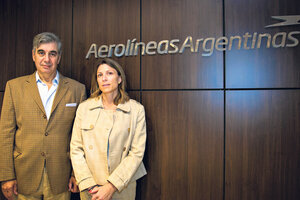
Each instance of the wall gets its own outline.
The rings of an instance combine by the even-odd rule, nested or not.
[[[182,54],[142,55],[114,58],[124,67],[128,80],[129,94],[145,106],[147,117],[148,140],[144,161],[149,174],[138,182],[137,199],[160,199],[164,200],[175,199],[231,200],[252,199],[275,200],[284,199],[295,200],[300,198],[300,122],[300,67],[299,46],[289,47],[267,48],[266,40],[262,41],[260,48],[251,48],[252,37],[246,44],[242,42],[239,49],[238,42],[234,42],[231,50],[225,45],[218,48],[226,48],[226,52],[216,50],[209,56],[202,56],[206,50],[192,53],[188,47]],[[300,31],[300,25],[265,28],[265,26],[279,22],[270,16],[300,15],[300,2],[296,0],[223,0],[149,0],[145,1],[141,0],[58,0],[46,1],[30,0],[26,1],[18,0],[14,1],[2,0],[0,4],[1,26],[0,56],[2,63],[0,79],[0,95],[2,99],[6,81],[12,78],[34,72],[31,54],[33,36],[43,31],[55,32],[63,40],[63,57],[60,69],[62,73],[83,83],[90,88],[90,79],[95,58],[85,59],[91,44],[104,45],[126,43],[128,39],[145,42],[178,39],[183,42],[189,35],[194,39],[239,36],[267,33],[273,36],[280,32]],[[280,45],[284,36],[278,36],[273,44]],[[299,34],[294,37],[300,41]]]

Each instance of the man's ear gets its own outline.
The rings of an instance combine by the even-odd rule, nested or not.
[[[32,58],[35,63],[35,53],[33,49],[32,51]]]
[[[59,64],[61,59],[61,55],[59,53],[58,55],[58,59],[57,64]]]

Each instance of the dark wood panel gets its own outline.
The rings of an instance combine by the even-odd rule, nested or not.
[[[232,36],[242,36],[248,32],[250,36],[247,45],[250,50],[245,50],[243,47],[245,39],[242,41],[241,50],[237,49],[237,42],[233,43],[232,50],[226,52],[226,86],[230,88],[275,88],[296,87],[300,87],[300,79],[299,77],[300,71],[299,65],[300,59],[299,55],[300,47],[299,43],[296,47],[287,47],[286,44],[295,44],[287,35],[293,31],[300,31],[299,25],[267,28],[265,26],[282,22],[282,20],[276,20],[271,18],[271,16],[300,15],[300,1],[294,0],[288,0],[284,1],[280,0],[271,1],[267,0],[247,0],[243,1],[225,0],[225,15],[226,35],[228,38]],[[270,48],[267,48],[267,38],[263,39],[260,48],[257,47],[259,34],[265,33],[270,34],[272,40],[277,37],[275,45],[281,44],[285,47],[274,48],[271,40]],[[282,36],[273,37],[279,33],[286,34],[286,39]],[[252,41],[255,32],[257,33],[256,42],[254,43]],[[300,34],[292,36],[297,40],[300,41]],[[251,45],[255,44],[253,50]]]
[[[35,67],[32,60],[32,43],[33,37],[37,34],[41,32],[52,32],[58,35],[62,41],[63,45],[62,47],[63,53],[61,63],[59,69],[64,75],[69,76],[71,75],[71,57],[72,27],[72,0],[54,0],[49,3],[48,1],[30,0],[26,1],[18,0],[17,17],[17,22],[16,65],[16,76],[26,75],[31,73],[35,71]]]
[[[106,1],[100,0],[79,0],[74,2],[74,26],[73,30],[74,38],[74,53],[73,60],[74,68],[72,71],[72,76],[77,79],[86,84],[89,89],[90,87],[90,81],[94,65],[97,60],[94,56],[87,60],[85,58],[92,43],[96,43],[100,47],[101,45],[122,44],[126,44],[128,39],[137,38],[138,41],[140,37],[140,0],[127,0],[129,1],[117,0]],[[140,89],[140,59],[138,55],[134,57],[124,57],[120,58],[112,57],[122,65],[127,76],[128,88],[133,89]]]
[[[285,199],[292,200],[297,200],[300,196],[300,173],[299,169],[300,165],[300,159],[299,155],[300,151],[300,90],[286,90],[284,91],[231,91],[227,93],[226,108],[226,190],[226,200],[238,200],[242,199],[255,200],[259,199],[270,200],[281,200]]]
[[[158,43],[163,40],[168,40],[179,39],[179,50],[187,36],[192,36],[194,48],[197,39],[206,38],[218,36],[222,36],[222,0],[213,0],[215,1],[205,0],[201,1],[197,0],[148,0],[142,2],[142,39],[146,44],[150,41],[155,41]],[[202,48],[203,40],[199,46],[199,52],[192,53],[188,47],[182,54],[154,55],[150,56],[146,55],[142,57],[142,89],[169,89],[204,88],[219,88],[223,87],[223,53],[215,51],[211,56],[201,56],[204,52]],[[170,46],[169,50],[174,50]]]
[[[144,159],[148,174],[140,181],[142,182],[138,199],[146,200],[159,199],[163,200],[176,199],[209,199],[222,200],[223,168],[223,132],[224,128],[223,123],[223,93],[219,91],[171,91],[169,92],[142,92],[142,102],[146,110],[148,135],[146,153]]]
[[[141,96],[139,91],[128,91],[128,96],[129,94],[130,98],[135,100],[139,102],[141,102]]]
[[[16,22],[16,2],[14,1],[6,0],[2,0],[0,3],[0,28],[1,26],[0,36],[1,40],[0,41],[0,58],[1,62],[0,73],[0,90],[4,90],[5,89],[5,85],[7,81],[8,80],[14,77],[15,77],[15,50]]]

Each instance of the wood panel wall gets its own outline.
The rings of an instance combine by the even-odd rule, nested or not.
[[[160,0],[142,1],[142,40],[146,42],[155,41],[178,39],[182,42],[190,35],[193,39],[193,43],[197,39],[210,37],[214,35],[218,36],[222,36],[222,0],[216,0],[212,1],[208,0],[199,1],[195,0],[169,0],[161,2]],[[173,54],[161,56],[143,56],[141,65],[142,71],[142,89],[177,89],[212,88],[223,88],[223,56],[222,52],[215,52],[212,56],[206,57],[202,56],[202,51],[191,53],[189,47],[181,54]],[[205,10],[201,8],[205,5]]]
[[[299,74],[300,74],[299,62],[298,57],[300,49],[299,45],[293,48],[281,48],[267,48],[266,40],[263,40],[259,49],[239,50],[235,48],[226,52],[226,88],[299,88],[300,84]],[[272,19],[271,16],[294,15],[299,14],[299,10],[300,2],[292,0],[280,1],[282,0],[271,1],[249,0],[245,0],[238,2],[234,0],[225,0],[225,32],[227,37],[238,35],[244,35],[247,31],[252,37],[255,32],[259,34],[269,33],[272,36],[279,32],[283,32],[288,33],[292,31],[299,31],[299,26],[285,26],[281,27],[265,28],[265,26],[281,22],[281,21]],[[276,43],[280,44],[280,36]],[[291,43],[288,39],[286,43]],[[248,42],[248,46],[251,46],[250,42]],[[299,34],[296,38],[300,39]]]
[[[146,200],[158,199],[165,200],[174,199],[227,200],[296,200],[300,198],[300,126],[300,60],[299,51],[300,45],[292,48],[268,48],[263,45],[259,48],[249,49],[237,49],[236,43],[230,51],[214,51],[211,56],[201,56],[202,52],[192,53],[187,48],[182,54],[162,55],[141,55],[118,58],[114,57],[124,68],[127,78],[129,94],[145,106],[147,119],[148,140],[144,161],[148,172],[147,176],[138,181],[137,199]],[[109,0],[54,0],[50,2],[34,0],[22,1],[1,0],[0,5],[0,45],[0,58],[2,62],[0,69],[0,99],[2,103],[6,80],[31,73],[35,70],[31,57],[32,41],[33,36],[44,31],[55,32],[63,41],[63,56],[59,70],[64,74],[81,82],[90,88],[90,78],[97,58],[84,59],[91,44],[104,45],[126,43],[128,39],[146,42],[177,39],[181,41],[190,36],[196,39],[212,37],[216,38],[258,33],[268,33],[272,35],[282,32],[300,31],[300,26],[289,26],[273,28],[265,28],[265,26],[279,22],[270,16],[300,15],[300,2],[296,0],[245,0],[241,1],[229,0]],[[79,199],[78,195],[73,195],[72,200]],[[300,41],[299,34],[296,38]]]
[[[148,91],[142,93],[142,102],[146,105],[147,121],[149,129],[148,134],[147,152],[144,160],[149,173],[142,182],[140,199],[222,199],[223,171],[223,114],[224,108],[223,101],[224,97],[222,91],[199,91],[195,92],[189,91]]]
[[[275,200],[292,199],[298,199],[300,195],[298,188],[300,183],[299,174],[300,160],[299,162],[300,142],[300,115],[299,111],[300,107],[300,94],[299,90],[265,90],[261,91],[231,91],[227,93],[226,118],[226,183],[226,199],[234,200],[245,199],[271,199]]]
[[[6,81],[10,79],[15,77],[15,69],[16,65],[15,62],[16,62],[15,58],[15,54],[16,48],[15,49],[16,41],[16,5],[13,4],[12,1],[1,1],[0,4],[0,25],[1,29],[0,34],[0,55],[2,63],[1,67],[0,80],[0,90],[3,91],[5,87]]]

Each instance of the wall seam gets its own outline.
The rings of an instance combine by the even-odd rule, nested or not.
[[[226,192],[226,90],[226,51],[223,51],[223,90],[224,88],[223,95],[223,113],[223,128],[224,126],[223,135],[223,200],[225,200]],[[223,30],[223,35],[225,38],[226,33],[225,18],[225,0],[222,0],[222,6]],[[224,45],[223,45],[224,47],[226,46]]]
[[[141,103],[142,101],[142,57],[140,52],[140,62],[139,60],[140,64],[140,84],[139,93],[140,95],[139,99]],[[142,0],[140,0],[140,41],[142,41]]]

